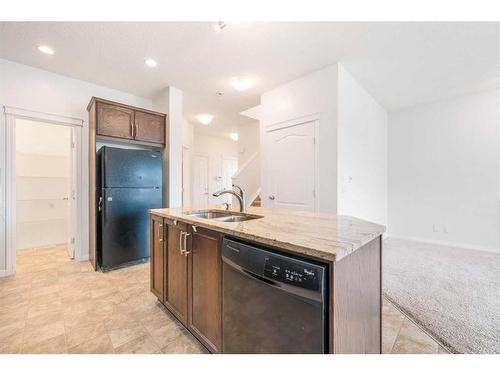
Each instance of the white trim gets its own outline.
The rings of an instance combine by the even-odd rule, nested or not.
[[[38,121],[43,121],[47,122],[73,126],[83,126],[84,120],[68,116],[61,115],[29,110],[16,107],[3,106],[5,115],[11,115],[17,118],[35,119]]]
[[[27,110],[20,108],[3,106],[4,116],[1,116],[5,126],[2,130],[5,130],[5,188],[6,192],[5,203],[6,218],[5,223],[5,260],[6,270],[0,270],[0,276],[6,274],[6,275],[15,273],[16,241],[16,208],[15,175],[15,129],[16,119],[26,119],[51,124],[55,124],[69,126],[75,129],[76,137],[76,162],[77,166],[76,177],[76,192],[77,226],[78,230],[75,234],[75,260],[79,261],[89,259],[88,249],[83,249],[84,222],[86,224],[83,198],[87,187],[83,185],[83,131],[85,123],[84,120],[72,117]]]
[[[264,127],[266,132],[272,131],[284,128],[300,125],[304,123],[319,121],[320,119],[320,113],[314,113],[308,115],[300,116],[296,118],[265,125]]]
[[[10,273],[6,270],[0,270],[0,278],[8,276],[10,276],[13,274],[11,273]]]
[[[496,253],[500,253],[500,249],[494,249],[496,248],[474,245],[470,244],[458,243],[450,241],[435,240],[431,240],[422,238],[414,237],[403,236],[387,234],[387,237],[383,239],[395,239],[412,241],[419,242],[427,244],[443,246],[448,246],[468,250],[482,251]]]

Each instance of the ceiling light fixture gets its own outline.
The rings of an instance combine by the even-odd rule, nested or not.
[[[153,59],[149,58],[145,60],[145,64],[150,67],[155,67],[157,66],[157,62]]]
[[[214,116],[210,114],[200,114],[196,116],[196,117],[199,122],[204,125],[209,125],[212,121]]]
[[[253,79],[249,78],[232,78],[229,83],[232,87],[238,91],[243,91],[247,90],[252,87],[254,83]]]
[[[229,136],[233,141],[238,141],[239,137],[238,133],[230,133]]]
[[[218,21],[214,26],[214,30],[217,32],[219,32],[223,30],[227,25],[224,21]]]
[[[54,53],[53,49],[52,49],[49,47],[44,45],[40,45],[36,48],[41,52],[42,52],[46,54],[53,55]]]

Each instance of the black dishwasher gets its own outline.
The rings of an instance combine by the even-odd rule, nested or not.
[[[223,262],[223,353],[324,353],[328,351],[327,320],[328,299],[327,294],[327,270],[326,265],[286,255],[231,239],[225,238],[223,242],[222,256]]]

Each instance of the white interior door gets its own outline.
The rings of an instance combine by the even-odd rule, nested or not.
[[[208,205],[209,198],[208,177],[208,157],[200,155],[196,155],[193,160],[193,205],[198,206]]]
[[[238,168],[238,164],[237,159],[231,158],[222,158],[222,179],[220,189],[232,189],[232,176],[236,173]],[[220,197],[222,201],[232,205],[232,199],[233,195],[225,194]]]
[[[76,137],[76,130],[71,127],[70,144],[69,170],[68,203],[68,253],[69,257],[73,259],[75,256],[76,237],[77,225],[77,202],[76,198],[77,180],[77,150],[76,146],[77,142]]]
[[[262,198],[267,200],[266,206],[299,210],[316,211],[315,182],[316,178],[315,173],[316,167],[315,146],[315,121],[269,131],[266,138],[267,148],[266,152],[269,156],[267,161],[269,170],[269,186],[268,196]]]

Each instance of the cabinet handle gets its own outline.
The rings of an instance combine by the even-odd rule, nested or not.
[[[186,257],[192,252],[187,250],[187,236],[188,236],[191,234],[186,232],[184,234],[184,254]]]
[[[163,242],[163,236],[161,234],[162,230],[160,229],[164,226],[161,224],[159,224],[158,227],[158,236],[159,242]]]
[[[184,231],[180,231],[179,246],[180,250],[180,254],[183,255],[184,251],[183,246],[183,236],[185,232]]]
[[[134,124],[131,120],[130,125],[130,127],[131,137],[134,138]]]

